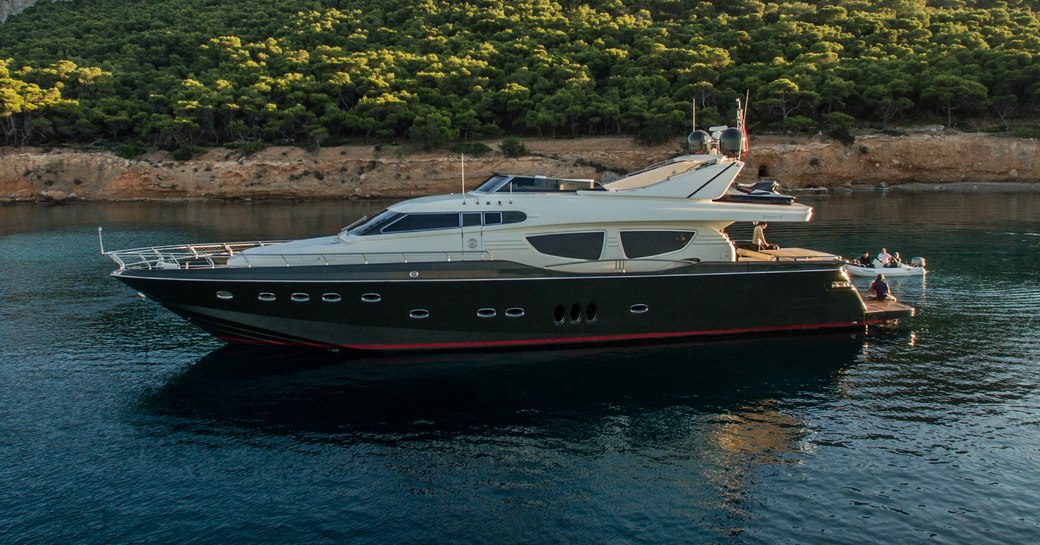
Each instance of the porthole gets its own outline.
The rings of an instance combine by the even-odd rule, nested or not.
[[[580,304],[575,303],[571,306],[569,314],[570,320],[573,323],[577,323],[581,321],[582,315],[582,309]]]
[[[322,301],[330,303],[340,302],[342,299],[341,295],[336,293],[326,293],[322,295]]]
[[[291,294],[291,300],[295,302],[306,302],[310,300],[309,294],[305,293],[298,293],[300,292]]]
[[[425,309],[414,309],[409,314],[411,318],[416,319],[424,319],[429,317],[429,311]]]
[[[523,308],[513,307],[506,310],[505,313],[506,316],[512,318],[517,318],[522,317],[526,314]]]
[[[557,325],[563,324],[565,320],[565,309],[562,304],[558,304],[555,308],[553,313],[554,321]]]
[[[492,308],[482,308],[477,311],[478,317],[485,318],[494,318],[497,314],[496,310]]]
[[[377,303],[381,301],[381,295],[376,293],[366,293],[361,296],[362,302],[369,303]]]
[[[220,291],[216,292],[216,294],[217,299],[225,300],[229,300],[233,299],[233,295],[231,292],[225,291]]]
[[[266,302],[271,302],[276,300],[275,294],[270,292],[262,292],[258,294],[258,300]]]
[[[591,303],[586,306],[585,313],[585,318],[587,322],[592,322],[596,321],[597,317],[597,304]]]
[[[640,314],[648,312],[649,308],[647,304],[635,304],[630,307],[630,311],[635,314]]]

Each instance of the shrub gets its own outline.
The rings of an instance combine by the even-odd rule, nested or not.
[[[248,156],[260,151],[266,148],[266,143],[262,141],[250,141],[242,143],[238,146],[238,150],[240,151],[243,156]]]
[[[516,137],[508,137],[500,143],[499,148],[507,157],[519,157],[528,155],[528,150],[524,144]]]
[[[1024,126],[1020,127],[1016,127],[1013,132],[1014,136],[1021,138],[1040,139],[1040,127],[1030,126]]]
[[[190,146],[181,146],[174,151],[172,155],[175,160],[181,161],[185,161],[190,160],[195,153],[195,149]]]
[[[842,126],[828,131],[828,136],[842,143],[847,146],[850,146],[855,143],[855,136],[850,133],[848,127]]]
[[[114,152],[116,155],[125,159],[132,159],[140,156],[146,153],[148,150],[139,144],[133,143],[127,143],[117,146]]]
[[[490,147],[482,143],[476,142],[474,143],[455,143],[450,148],[451,151],[475,156],[481,156],[494,151]]]

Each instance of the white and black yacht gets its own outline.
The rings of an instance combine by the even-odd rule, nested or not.
[[[910,307],[871,313],[849,280],[837,256],[810,250],[741,248],[723,230],[735,222],[808,222],[813,209],[784,199],[744,202],[725,198],[744,164],[739,158],[746,141],[740,129],[730,129],[714,139],[699,130],[690,136],[695,154],[681,156],[609,183],[538,176],[495,175],[471,192],[406,200],[329,236],[295,241],[180,245],[105,252],[120,266],[111,275],[196,325],[229,342],[371,350],[430,350],[612,343],[787,331],[861,329],[869,323],[912,314]]]

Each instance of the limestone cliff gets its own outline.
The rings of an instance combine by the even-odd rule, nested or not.
[[[175,161],[166,152],[155,152],[130,161],[107,152],[62,149],[0,148],[0,202],[60,201],[70,199],[100,200],[215,199],[318,199],[387,197],[400,198],[462,190],[462,164],[458,155],[441,152],[418,153],[407,148],[387,145],[324,148],[315,152],[289,147],[272,147],[247,157],[234,150],[213,149],[188,161]],[[946,184],[961,182],[1015,182],[1018,187],[1040,190],[1040,141],[982,134],[951,133],[935,130],[902,136],[862,135],[851,146],[821,137],[754,137],[742,181],[762,176],[777,179],[787,188],[923,183]],[[470,190],[494,172],[518,173],[581,178],[609,178],[656,163],[681,152],[679,144],[643,148],[626,138],[593,138],[576,140],[536,140],[524,142],[533,155],[513,159],[497,153],[465,158],[466,186]]]
[[[1040,182],[1040,141],[983,133],[953,133],[936,129],[903,136],[876,134],[859,136],[850,146],[824,138],[796,139],[768,137],[753,141],[745,174],[775,178],[788,187],[834,186],[863,184],[872,185],[898,185],[911,183],[944,184],[963,182]]]

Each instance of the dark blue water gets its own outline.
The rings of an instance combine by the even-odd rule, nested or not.
[[[386,203],[89,205],[0,207],[0,543],[972,543],[1037,543],[1040,537],[1040,194],[842,194],[810,201],[818,211],[812,225],[768,227],[771,241],[855,255],[882,247],[929,259],[928,279],[893,281],[895,294],[920,310],[902,329],[865,336],[827,335],[620,349],[367,357],[226,347],[106,276],[114,266],[98,254],[96,227],[103,224],[108,248],[166,243],[292,237],[331,232]]]

